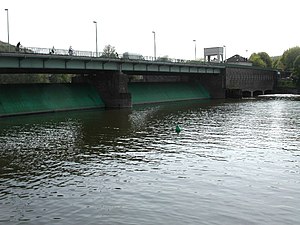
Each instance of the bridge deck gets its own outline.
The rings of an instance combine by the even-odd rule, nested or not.
[[[222,64],[191,63],[187,62],[167,62],[144,60],[130,60],[121,58],[107,58],[95,57],[79,56],[59,55],[27,53],[0,53],[0,74],[11,73],[67,73],[96,73],[100,71],[122,71],[127,74],[136,74],[159,73],[172,74],[176,73],[195,74],[220,74],[221,70],[226,67]]]

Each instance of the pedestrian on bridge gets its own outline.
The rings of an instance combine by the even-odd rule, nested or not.
[[[73,50],[71,45],[69,48],[69,55],[73,56],[71,55],[73,55]]]
[[[55,48],[54,45],[50,51],[50,54],[55,54]]]
[[[19,52],[21,47],[21,45],[19,41],[16,46],[16,51]]]

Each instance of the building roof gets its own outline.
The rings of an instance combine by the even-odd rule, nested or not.
[[[228,62],[236,63],[243,62],[248,62],[248,59],[237,54],[231,57],[226,60]]]

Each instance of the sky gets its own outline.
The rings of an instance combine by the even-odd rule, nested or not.
[[[239,0],[84,0],[1,0],[0,7],[0,41],[8,42],[7,23],[7,8],[9,19],[9,35],[10,43],[16,45],[19,41],[25,47],[32,47],[66,49],[72,46],[74,50],[91,51],[96,51],[96,24],[92,22],[97,20],[98,51],[101,52],[105,46],[109,44],[115,47],[116,51],[120,54],[128,52],[150,56],[154,56],[154,35],[151,31],[155,31],[157,56],[167,56],[171,58],[186,59],[194,59],[196,46],[197,58],[203,58],[204,48],[226,46],[226,57],[228,58],[236,54],[247,57],[256,52],[266,52],[271,56],[281,56],[285,50],[300,45],[299,0],[256,0],[247,1]]]

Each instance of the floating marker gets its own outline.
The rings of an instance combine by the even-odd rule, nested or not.
[[[181,131],[181,129],[179,125],[176,125],[176,133],[182,132]]]

